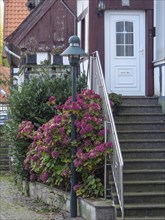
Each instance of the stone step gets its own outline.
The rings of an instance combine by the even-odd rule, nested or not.
[[[141,149],[135,148],[137,149],[122,149],[123,160],[124,159],[134,159],[132,158],[139,159],[137,158],[142,159],[153,159],[153,158],[157,159],[161,158],[165,158],[165,148],[157,149]]]
[[[137,139],[131,139],[133,140],[128,139],[126,140],[119,140],[121,148],[122,149],[140,149],[138,150],[143,149],[160,149],[164,148],[165,144],[165,139],[139,139],[141,140]]]
[[[158,105],[158,97],[150,97],[139,96],[135,96],[127,97],[129,96],[124,97],[123,95],[122,100],[122,105]]]
[[[136,180],[133,180],[129,181],[125,181],[123,182],[124,186],[124,192],[158,192],[160,191],[165,192],[165,180],[140,180],[134,181]],[[115,186],[113,182],[110,182],[110,183],[112,187],[112,192],[115,192]]]
[[[3,154],[8,154],[9,150],[9,148],[7,147],[1,147],[0,150],[0,155]]]
[[[9,163],[9,159],[1,159],[0,161],[0,165],[8,165]]]
[[[131,170],[138,169],[164,169],[165,167],[165,158],[158,159],[152,158],[154,159],[125,159],[124,162],[124,169],[130,169],[128,170],[133,169]]]
[[[165,169],[142,169],[138,170],[136,169],[132,170],[133,169],[129,170],[124,170],[123,175],[124,175],[123,177],[124,181],[139,180],[164,180],[165,178]]]
[[[164,115],[160,113],[121,113],[116,116],[115,117],[115,121],[118,122],[136,122],[134,121],[145,122],[143,121],[149,122],[153,121],[158,122],[165,123],[165,115]]]
[[[1,154],[0,152],[0,160],[4,159],[8,159],[9,157],[9,155],[7,154]]]
[[[129,130],[125,131],[117,131],[119,140],[122,139],[153,139],[154,136],[154,139],[161,139],[165,138],[165,130],[150,130],[152,131],[146,130]]]
[[[135,122],[116,122],[116,126],[117,130],[165,130],[165,124],[162,120],[162,122],[156,122],[152,121],[147,122],[143,121],[145,122],[137,122],[133,121]]]
[[[143,191],[145,192],[128,192],[124,193],[124,204],[138,204],[136,203],[141,204],[145,203],[152,204],[165,204],[165,192],[161,191],[157,192],[147,192]],[[114,199],[115,203],[119,202],[118,201],[117,195],[118,194],[114,193],[112,195]]]
[[[157,105],[121,105],[119,109],[118,113],[162,113],[162,109],[161,106]]]
[[[164,219],[165,213],[165,116],[161,112],[161,108],[158,102],[158,97],[122,97],[123,102],[119,109],[118,113],[115,117],[115,121],[118,135],[124,161],[124,168],[123,173],[124,186],[125,220],[160,220]],[[112,184],[112,191],[114,196],[115,204],[118,204],[114,184]],[[120,207],[116,205],[117,209],[117,216],[121,215]]]
[[[5,165],[0,164],[0,171],[9,171],[10,169],[10,168],[9,164],[3,164]]]
[[[8,149],[8,144],[7,146],[6,142],[2,142],[1,144],[0,142],[0,148],[2,148],[7,147]]]
[[[152,217],[165,216],[165,204],[149,204],[151,203],[145,204],[140,204],[136,203],[138,204],[125,204],[124,212],[126,217],[130,217],[134,218],[135,216],[142,217],[143,217],[143,220],[146,218]],[[121,214],[120,208],[117,206],[116,205],[117,209],[117,215],[120,216]]]
[[[156,216],[152,217],[145,217],[146,218],[144,219],[144,217],[133,217],[134,218],[130,217],[125,217],[124,220],[160,220],[165,220],[164,216]],[[117,220],[121,220],[123,219],[119,217],[117,218],[115,219]]]

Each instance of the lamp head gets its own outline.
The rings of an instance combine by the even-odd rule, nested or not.
[[[98,7],[97,15],[99,16],[103,16],[105,9],[105,4],[104,0],[99,0]]]
[[[68,41],[69,45],[69,47],[60,55],[63,56],[68,56],[69,60],[71,66],[77,65],[79,63],[80,59],[80,57],[84,57],[87,56],[87,55],[84,50],[80,47],[80,40],[78,36],[74,35],[70,37]]]

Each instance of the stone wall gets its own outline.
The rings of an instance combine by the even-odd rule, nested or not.
[[[41,183],[35,182],[31,182],[29,183],[25,181],[24,180],[21,184],[22,188],[20,188],[25,195],[29,195],[30,197],[34,199],[38,199],[46,203],[47,204],[57,207],[61,209],[69,212],[70,210],[70,197],[69,193],[68,193],[56,188],[52,188],[48,186]],[[80,216],[87,220],[115,220],[115,211],[113,203],[110,199],[106,200],[102,198],[92,199],[86,199],[78,198],[77,204],[78,210],[78,216]],[[18,182],[17,180],[17,184],[18,186]]]
[[[34,183],[30,182],[29,185],[29,194],[31,198],[35,199],[39,199],[50,205],[57,207],[58,207],[63,210],[69,211],[70,209],[70,195],[66,192],[62,191],[58,189],[52,188],[43,184],[36,182],[38,183]]]

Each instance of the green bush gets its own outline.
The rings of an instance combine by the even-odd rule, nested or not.
[[[32,121],[35,125],[37,127],[46,122],[54,116],[55,112],[54,108],[50,105],[49,105],[48,101],[49,97],[54,96],[56,97],[56,104],[63,104],[66,100],[71,94],[71,78],[70,74],[67,74],[62,77],[57,77],[53,79],[48,75],[43,76],[39,78],[38,76],[33,78],[25,84],[22,85],[21,89],[18,89],[18,87],[13,88],[11,92],[11,96],[9,97],[10,111],[10,118],[19,123],[24,120],[28,120]],[[86,78],[84,74],[83,76],[79,77],[77,81],[77,92],[80,92],[82,88],[86,87]]]
[[[12,167],[15,174],[16,175],[20,174],[23,178],[26,177],[26,173],[23,167],[23,162],[26,156],[27,149],[32,140],[24,138],[20,140],[18,140],[17,136],[19,125],[22,121],[27,120],[31,121],[35,125],[35,130],[43,124],[50,120],[56,113],[54,108],[49,101],[50,97],[56,96],[56,103],[63,104],[71,94],[71,76],[68,72],[68,74],[61,77],[60,76],[53,79],[48,75],[33,78],[25,84],[22,85],[21,88],[16,87],[12,88],[11,92],[11,96],[9,98],[9,117],[10,119],[8,123],[6,123],[4,127],[6,140],[10,143],[10,152],[12,159]],[[86,79],[85,74],[77,79],[77,90],[80,91],[86,86]]]

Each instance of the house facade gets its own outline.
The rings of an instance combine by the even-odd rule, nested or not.
[[[17,29],[8,36],[5,40],[6,45],[10,45],[18,48],[22,51],[26,50],[27,52],[34,53],[42,51],[52,51],[53,47],[57,46],[63,48],[67,45],[69,36],[73,34],[74,30],[74,18],[64,5],[59,1],[51,0],[53,1],[42,1],[34,8],[26,19],[21,23]],[[72,9],[75,14],[76,12],[76,2],[73,0],[67,6]]]
[[[154,33],[154,2],[151,0],[141,1],[143,0],[132,0],[128,1],[117,0],[115,1],[111,0],[83,1],[77,0],[78,14],[78,32],[86,51],[90,54],[98,49],[100,55],[105,76],[108,92],[112,92],[119,93],[123,95],[148,96],[154,96],[154,82],[153,59],[153,43]]]
[[[22,65],[25,64],[39,65],[40,66],[46,63],[51,64],[53,63],[53,59],[52,55],[56,53],[59,49],[63,50],[68,44],[68,38],[74,34],[74,13],[76,16],[76,0],[70,1],[66,4],[59,0],[54,0],[50,1],[26,1],[26,7],[31,11],[29,15],[22,22],[16,29],[15,31],[5,38],[5,45],[7,48],[8,52],[7,54],[9,62],[12,68],[12,72],[15,77],[22,83],[22,79],[16,76],[19,72]],[[24,68],[26,73],[30,70],[28,68]],[[66,65],[68,62],[66,59]]]

